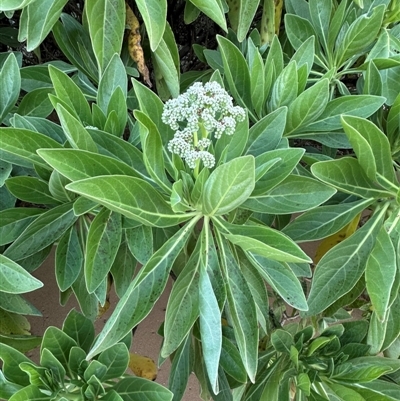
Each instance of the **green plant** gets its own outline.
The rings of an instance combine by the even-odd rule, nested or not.
[[[254,14],[250,14],[225,36],[217,36],[218,50],[196,48],[197,54],[212,70],[180,74],[180,61],[174,33],[164,17],[149,22],[150,14],[139,7],[153,2],[136,2],[147,29],[156,93],[132,78],[139,76],[123,45],[125,2],[86,1],[81,23],[65,13],[52,27],[56,42],[71,64],[53,60],[44,65],[21,67],[22,53],[2,54],[0,118],[1,193],[4,210],[0,211],[1,273],[4,278],[10,269],[29,278],[22,290],[17,279],[0,293],[0,297],[34,290],[38,284],[30,276],[56,244],[55,272],[63,303],[74,293],[85,316],[93,322],[106,301],[111,281],[120,300],[99,336],[88,344],[81,364],[94,363],[116,346],[148,315],[172,275],[175,280],[160,333],[164,338],[160,359],[173,359],[169,386],[175,401],[181,400],[191,371],[199,378],[203,399],[256,401],[260,399],[341,400],[351,396],[363,400],[379,395],[383,400],[393,401],[400,381],[398,373],[399,343],[400,164],[399,24],[395,1],[285,1],[284,27],[268,44],[255,28],[245,39]],[[314,265],[297,243],[323,239],[334,235],[336,244]],[[218,23],[224,27],[226,3],[218,1],[186,2],[186,17],[217,10]],[[24,351],[38,343],[34,337],[8,335],[1,352],[19,354],[13,347]],[[9,314],[7,321],[37,312],[18,295],[19,300],[0,305]],[[105,396],[94,378],[86,397],[119,399],[105,383]],[[360,308],[365,316],[353,326],[345,309]],[[363,225],[343,240],[341,232],[358,220],[364,212]],[[57,391],[62,375],[56,362],[44,376],[59,375]],[[153,387],[161,399],[171,399],[171,394],[161,387]],[[64,338],[63,331],[51,327],[52,336]],[[281,325],[289,315],[300,323]],[[362,328],[363,336],[355,336],[353,327]],[[45,333],[43,350],[51,347]],[[352,383],[344,382],[346,373],[353,376]],[[73,313],[66,320],[77,319],[86,319]],[[9,382],[2,380],[0,389],[7,388]],[[255,10],[260,2],[248,2]]]
[[[41,341],[40,356],[40,364],[35,364],[24,355],[11,347],[3,344],[0,349],[0,357],[3,361],[3,368],[0,374],[0,397],[11,401],[44,400],[74,401],[95,400],[119,401],[160,400],[167,401],[172,400],[173,394],[160,385],[144,379],[126,374],[129,361],[128,347],[130,346],[131,336],[126,337],[123,342],[117,342],[110,348],[102,353],[95,359],[90,360],[86,357],[95,337],[94,327],[91,321],[72,309],[64,321],[62,330],[52,326],[48,327]]]

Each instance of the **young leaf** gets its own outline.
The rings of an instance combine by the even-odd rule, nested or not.
[[[142,378],[136,377],[128,377],[122,379],[113,386],[113,389],[119,394],[124,394],[124,401],[136,401],[153,400],[157,399],[157,401],[172,401],[173,395],[170,391],[161,385],[157,383]]]
[[[295,61],[291,61],[282,71],[278,76],[274,83],[273,83],[271,95],[268,104],[270,110],[274,111],[281,107],[290,105],[297,97],[298,87],[297,64]]]
[[[0,124],[9,112],[15,104],[18,99],[19,94],[21,85],[21,78],[18,63],[16,58],[14,54],[10,53],[7,58],[2,67],[0,71],[0,86],[2,93],[0,99]]]
[[[248,198],[253,190],[255,183],[255,166],[254,157],[249,155],[234,159],[216,168],[207,180],[203,190],[202,208],[205,215],[220,215],[225,214],[239,206]]]
[[[144,225],[139,226],[134,228],[129,228],[125,230],[126,240],[128,246],[130,250],[133,255],[142,265],[146,264],[154,252],[153,243],[153,235],[152,228]]]
[[[191,233],[199,218],[194,218],[167,241],[163,245],[150,259],[138,274],[125,293],[117,305],[113,313],[105,325],[88,355],[89,359],[108,348],[113,344],[119,341],[134,327],[142,320],[146,317],[164,289],[169,275],[170,268],[178,255],[186,243]]]
[[[66,186],[67,189],[80,194],[107,207],[111,210],[122,214],[127,217],[141,222],[148,225],[159,227],[166,227],[173,226],[188,220],[195,215],[195,213],[175,214],[159,192],[158,192],[148,183],[138,178],[119,175],[109,175],[90,178],[74,182]]]
[[[85,4],[85,9],[88,22],[88,26],[96,59],[98,64],[99,70],[103,72],[116,52],[118,55],[121,51],[125,25],[125,4],[123,0],[88,0]]]
[[[306,314],[309,316],[320,313],[353,288],[359,280],[364,272],[369,255],[375,243],[377,235],[380,229],[380,225],[382,221],[383,213],[381,211],[375,215],[361,228],[348,238],[333,248],[325,254],[319,262],[316,268],[308,300],[309,310]]]
[[[75,341],[80,348],[85,351],[89,350],[95,337],[95,333],[94,329],[93,324],[90,320],[78,312],[72,309],[68,314],[63,323],[62,331]]]
[[[309,5],[311,20],[318,36],[323,46],[327,51],[328,47],[328,32],[331,18],[332,6],[332,0],[321,1],[315,0],[310,0]]]
[[[3,255],[0,255],[0,291],[11,294],[17,294],[29,292],[39,288],[44,284],[35,278],[19,265],[10,259]]]

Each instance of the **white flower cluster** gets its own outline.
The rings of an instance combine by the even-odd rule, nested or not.
[[[166,102],[162,115],[162,121],[176,131],[173,139],[169,142],[168,147],[169,151],[178,154],[183,160],[184,158],[190,168],[195,168],[197,160],[202,160],[205,167],[210,168],[214,166],[215,162],[214,156],[206,150],[211,143],[210,140],[201,135],[197,143],[194,143],[194,135],[197,134],[201,127],[209,134],[213,133],[215,138],[220,138],[223,133],[230,135],[234,133],[237,122],[243,121],[245,117],[245,113],[244,109],[238,106],[233,106],[232,99],[225,90],[216,82],[209,82],[203,85],[202,83],[196,82],[183,94],[176,98]]]

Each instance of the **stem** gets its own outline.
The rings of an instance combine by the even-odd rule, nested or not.
[[[194,169],[194,176],[196,180],[199,174],[199,171],[200,161],[198,158],[196,161],[196,165]],[[196,130],[193,135],[193,143],[195,148],[197,147],[198,143],[198,133]]]

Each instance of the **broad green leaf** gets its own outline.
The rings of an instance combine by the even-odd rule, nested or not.
[[[77,345],[76,341],[70,337],[65,333],[61,330],[55,327],[51,326],[46,329],[46,330],[43,336],[41,347],[41,355],[44,349],[46,349],[52,353],[57,359],[61,364],[68,374],[69,370],[68,361],[71,348]]]
[[[0,71],[0,86],[2,91],[0,99],[0,122],[4,121],[3,120],[13,107],[18,99],[21,84],[21,80],[18,63],[16,58],[14,54],[10,53],[2,67]],[[0,8],[2,8],[1,4]]]
[[[379,32],[386,7],[382,4],[374,7],[372,14],[368,16],[368,14],[363,14],[354,21],[346,32],[336,52],[335,65],[340,67],[350,58],[358,54],[361,54],[376,38]]]
[[[237,348],[227,337],[223,336],[222,339],[222,345],[220,362],[221,366],[227,374],[236,380],[241,383],[247,383],[247,376],[246,371]]]
[[[1,160],[0,161],[0,188],[3,187],[5,180],[9,177],[11,172],[13,168],[12,164],[8,162]]]
[[[72,115],[59,103],[56,107],[57,113],[60,120],[61,126],[63,127],[64,133],[71,146],[76,149],[86,150],[97,154],[97,147],[95,143],[89,134],[83,126],[79,120],[78,120]]]
[[[81,216],[85,214],[94,209],[94,208],[99,205],[97,203],[87,199],[83,197],[78,197],[74,203],[73,207],[74,213],[77,216]]]
[[[202,342],[202,346],[204,361],[209,379],[214,393],[218,393],[218,370],[222,344],[221,314],[218,303],[207,269],[208,265],[204,263],[208,261],[201,258],[198,287],[199,295],[200,331]],[[207,253],[210,246],[210,231],[203,227],[201,235],[201,245],[200,250],[201,254]],[[204,223],[209,224],[208,221]]]
[[[34,316],[42,316],[41,312],[34,306],[28,301],[21,296],[17,294],[13,294],[0,291],[0,308],[8,312],[19,314]]]
[[[201,250],[200,241],[198,241],[196,247],[190,257],[186,265],[180,273],[173,286],[168,302],[166,312],[164,327],[164,340],[161,352],[161,356],[165,358],[177,349],[188,334],[199,315],[199,273],[201,263],[199,253]]]
[[[100,285],[106,277],[111,268],[117,253],[121,240],[122,234],[121,219],[121,215],[114,213],[107,209],[103,208],[96,216],[90,225],[87,237],[84,264],[85,279],[89,294],[94,292]]]
[[[189,1],[205,14],[221,27],[227,33],[227,27],[226,20],[222,6],[220,1],[216,0],[191,0]]]
[[[263,195],[256,196],[252,196],[245,201],[243,206],[253,211],[272,214],[290,214],[305,211],[313,208],[325,202],[335,194],[336,190],[318,181],[311,178],[294,175],[290,175],[286,179],[276,186],[270,191]]]
[[[174,400],[181,400],[185,392],[191,371],[191,357],[190,353],[191,343],[191,334],[189,334],[179,348],[175,351],[174,356],[172,362],[171,369],[168,382],[168,387],[174,395]]]
[[[324,49],[328,49],[328,32],[331,18],[332,6],[332,0],[326,0],[322,2],[317,0],[310,0],[309,5],[311,20],[318,36],[324,48]]]
[[[317,118],[317,120],[298,130],[300,131],[313,132],[337,130],[342,127],[340,118],[342,114],[367,118],[379,109],[385,102],[385,98],[381,96],[363,95],[348,95],[333,99],[327,103],[325,108],[321,114]]]
[[[317,36],[313,27],[311,23],[307,19],[303,18],[298,15],[290,14],[286,14],[284,18],[285,27],[286,33],[291,44],[296,50],[308,39],[312,36]]]
[[[238,13],[239,19],[237,30],[237,37],[239,42],[242,42],[246,37],[252,22],[253,22],[255,14],[259,5],[260,0],[250,0],[246,1],[240,1],[240,10],[236,12]]]
[[[129,351],[124,343],[117,343],[108,349],[102,352],[99,356],[98,361],[107,367],[107,372],[102,378],[103,381],[111,379],[115,379],[121,377],[125,372],[128,366],[129,360]]]
[[[0,255],[0,291],[7,293],[13,294],[17,294],[29,292],[42,287],[43,283],[35,278],[19,265],[12,260],[3,255]]]
[[[372,198],[379,198],[391,196],[391,194],[383,189],[378,189],[374,182],[369,179],[360,165],[357,160],[351,157],[344,157],[340,159],[329,161],[325,161],[314,163],[311,167],[311,171],[315,177],[324,182],[333,186],[343,192],[354,194],[365,199]]]
[[[293,344],[294,346],[294,343],[293,336],[288,332],[282,329],[277,329],[279,330],[274,331],[271,336],[271,343],[277,352],[285,353],[290,354],[290,349]]]
[[[258,117],[262,118],[266,98],[269,93],[266,93],[265,76],[264,63],[261,55],[257,47],[255,46],[253,41],[249,37],[248,42],[248,47],[247,58],[249,66],[250,79],[251,85],[251,96],[252,104],[256,113]]]
[[[98,65],[100,71],[103,72],[115,53],[119,54],[121,50],[125,26],[125,5],[123,0],[88,0],[85,4],[85,9],[89,30],[94,52]]]
[[[217,232],[217,239],[223,272],[227,283],[227,300],[231,319],[237,343],[244,367],[251,381],[254,382],[257,369],[258,333],[256,307],[251,292],[229,247],[229,244]]]
[[[107,65],[102,76],[101,77],[97,94],[97,103],[100,108],[107,117],[109,113],[109,105],[111,105],[111,100],[114,93],[117,88],[120,87],[126,100],[127,94],[127,88],[128,84],[126,72],[125,67],[121,59],[118,54],[113,54],[111,59]]]
[[[274,150],[281,140],[285,127],[286,122],[287,108],[282,107],[265,116],[250,128],[249,133],[249,138],[248,138],[246,154],[252,155],[256,157],[261,155],[265,152]]]
[[[59,383],[64,384],[64,379],[66,375],[66,371],[58,359],[46,348],[41,349],[40,358],[40,366],[51,371],[52,377],[55,382]]]
[[[110,273],[112,274],[114,287],[116,294],[120,299],[126,291],[134,275],[135,270],[137,265],[137,261],[134,257],[129,248],[126,242],[122,242],[119,248],[113,264],[111,268]]]
[[[41,148],[61,148],[62,145],[45,135],[30,130],[7,127],[0,127],[0,144],[1,158],[6,161],[10,160],[11,163],[26,167],[31,168],[33,163],[45,168],[49,168],[47,164],[36,154],[36,151]]]
[[[147,33],[149,37],[151,50],[154,52],[157,48],[163,36],[165,28],[166,23],[167,9],[167,0],[137,0],[136,4],[144,21],[146,28]]]
[[[52,171],[48,184],[48,188],[52,196],[60,202],[69,202],[77,198],[77,195],[70,192],[65,189],[65,185],[67,185],[70,181],[56,170]]]
[[[133,228],[126,229],[125,234],[127,244],[130,250],[133,255],[142,265],[146,264],[154,252],[153,243],[153,235],[152,228],[144,225],[140,225],[140,226]]]
[[[159,227],[166,227],[173,226],[188,220],[195,215],[195,213],[179,214],[175,214],[159,192],[146,182],[137,178],[119,175],[114,175],[110,176],[101,176],[77,181],[67,185],[67,189],[80,194],[105,206],[111,210],[122,214],[127,217],[141,222],[144,224]]]
[[[20,260],[31,256],[42,250],[55,242],[58,238],[62,236],[67,229],[76,221],[77,217],[73,214],[72,204],[68,203],[53,208],[42,214],[29,225],[23,232],[7,249],[3,254],[13,260]]]
[[[290,105],[297,97],[298,90],[298,86],[297,65],[296,61],[291,61],[282,71],[277,78],[273,84],[270,99],[268,105],[270,110],[273,111],[281,107]]]
[[[28,15],[27,36],[27,51],[30,52],[34,50],[39,46],[49,33],[60,16],[63,8],[68,0],[43,0],[39,2],[29,4],[26,10]]]
[[[366,286],[374,311],[377,315],[380,321],[384,320],[389,304],[389,300],[397,269],[396,264],[396,253],[386,229],[382,226],[377,236],[375,245],[371,252],[367,261],[365,274],[366,282]]]
[[[359,280],[364,272],[369,255],[373,248],[379,231],[383,215],[382,210],[370,219],[367,223],[348,238],[333,248],[324,255],[316,267],[308,300],[309,307],[308,316],[314,315],[320,313],[353,288]]]
[[[384,401],[397,401],[398,397],[398,393],[400,389],[398,384],[393,383],[386,380],[378,380],[380,379],[370,382],[362,383],[358,383],[354,385],[348,384],[357,390],[356,391],[364,397],[365,401],[374,401],[378,399]]]
[[[385,339],[388,320],[386,319],[380,319],[374,309],[369,320],[369,326],[367,338],[366,342],[370,347],[369,354],[374,355],[378,354],[380,352]]]
[[[76,343],[82,350],[87,351],[89,350],[95,337],[94,327],[92,322],[87,318],[73,309],[69,313],[63,323],[62,331],[75,341]]]
[[[363,93],[366,94],[376,95],[380,96],[382,93],[382,80],[379,71],[373,61],[368,63],[367,70],[364,75],[364,80]]]
[[[249,70],[245,58],[236,46],[226,38],[218,35],[217,40],[219,45],[224,66],[224,74],[229,86],[230,92],[239,105],[250,110],[251,105],[251,96],[250,91],[251,87]],[[250,119],[253,119],[250,111],[249,112]]]
[[[334,392],[335,396],[341,397],[337,399],[340,399],[338,400],[351,401],[365,401],[364,397],[363,397],[356,391],[350,388],[337,383],[332,383],[331,381],[328,385],[330,389]]]
[[[89,354],[87,358],[91,358],[122,339],[134,327],[147,316],[164,289],[169,276],[169,272],[173,263],[186,243],[194,227],[199,219],[195,217],[167,241],[163,245],[150,259],[147,263],[140,271],[123,296],[118,303],[114,311],[103,328]]]
[[[79,304],[81,310],[85,317],[86,317],[92,321],[94,321],[98,315],[99,311],[99,302],[95,293],[89,294],[86,287],[83,269],[81,269],[78,277],[72,285],[72,289]]]
[[[306,311],[308,307],[302,287],[298,279],[287,264],[272,260],[266,258],[249,252],[250,253],[246,253],[251,262],[261,275],[282,298],[290,305],[296,309]]]
[[[37,0],[2,0],[1,4],[0,5],[0,11],[12,11],[21,9],[25,7],[30,3]]]
[[[289,135],[302,126],[305,126],[314,121],[322,114],[329,100],[329,79],[323,79],[306,90],[302,93],[289,105],[288,109],[287,122],[285,131],[285,135],[291,136]]]
[[[285,262],[310,262],[311,260],[291,239],[278,231],[267,226],[245,225],[235,225],[224,222],[223,227],[228,233],[223,235],[232,243],[239,246],[245,251],[250,252],[263,257]]]
[[[157,383],[141,378],[136,377],[128,377],[124,378],[114,385],[113,389],[121,396],[124,401],[172,401],[173,395],[170,391],[161,385]]]
[[[322,239],[335,233],[348,224],[360,213],[368,207],[373,202],[372,198],[353,202],[334,205],[322,206],[306,212],[302,214],[293,221],[283,228],[282,232],[297,242],[302,242]]]
[[[92,119],[90,108],[88,103],[84,95],[81,90],[71,78],[67,74],[53,66],[49,64],[49,72],[57,97],[63,100],[75,113],[74,117],[79,119],[85,125],[91,125]]]
[[[49,149],[41,149],[36,153],[50,165],[60,173],[72,181],[75,181],[98,176],[105,176],[117,174],[136,177],[140,175],[135,170],[126,164],[112,157],[77,149],[59,149],[55,150]]]
[[[76,280],[83,265],[83,253],[76,228],[71,226],[71,229],[65,232],[58,242],[55,258],[55,269],[57,284],[61,291],[66,291]]]
[[[28,385],[13,395],[9,400],[10,401],[23,401],[27,400],[34,401],[49,401],[51,400],[50,396],[48,396],[42,393],[38,387],[34,385]]]
[[[279,159],[256,183],[255,188],[251,195],[254,197],[265,194],[287,178],[292,171],[293,171],[304,154],[304,149],[298,148],[285,148],[281,149],[276,149],[262,154],[256,157],[256,168],[258,168],[267,162],[277,158]]]
[[[377,178],[376,174],[378,173],[391,183],[397,182],[391,158],[390,144],[387,138],[381,130],[374,124],[368,120],[357,117],[347,116],[343,116],[341,119],[344,129],[353,147],[361,166],[370,180],[377,180],[384,185],[381,179]]]
[[[0,371],[0,397],[7,400],[16,393],[23,388],[21,385],[12,382],[7,380],[4,375],[2,371]]]
[[[9,191],[17,198],[21,200],[35,204],[55,204],[59,204],[59,201],[55,199],[49,191],[48,183],[35,177],[25,176],[18,176],[14,177],[10,177],[6,182],[6,186]]]
[[[254,157],[250,155],[237,158],[221,165],[214,170],[206,182],[203,190],[202,209],[204,214],[209,215],[220,215],[225,214],[239,206],[249,197],[254,188],[255,182],[255,166]]]
[[[49,116],[53,111],[54,107],[50,99],[53,94],[54,90],[51,88],[40,88],[30,92],[23,97],[19,105],[17,112],[19,115],[45,118]]]
[[[388,313],[387,320],[385,338],[381,348],[382,350],[386,350],[386,349],[394,344],[394,342],[399,340],[400,332],[400,295],[397,294],[392,304]]]

